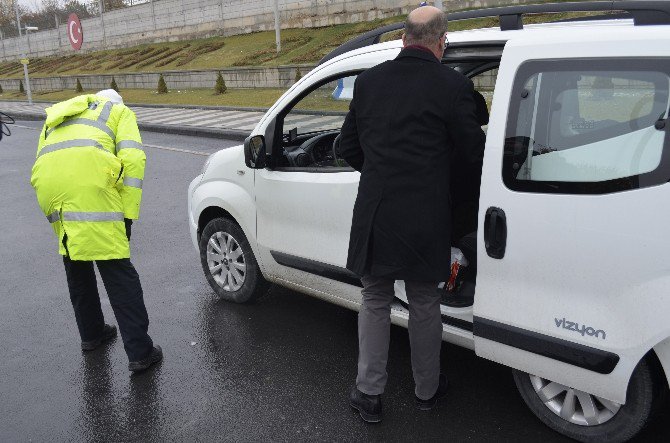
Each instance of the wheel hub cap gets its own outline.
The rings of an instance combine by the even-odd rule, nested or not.
[[[217,232],[210,237],[207,247],[207,263],[211,275],[218,285],[226,291],[233,292],[239,290],[244,283],[246,276],[246,261],[242,250],[239,244],[235,238],[227,232]]]
[[[529,375],[532,386],[542,402],[554,413],[569,422],[583,426],[595,426],[605,423],[614,417],[622,405],[603,398],[586,393],[555,382],[550,381],[533,375]]]

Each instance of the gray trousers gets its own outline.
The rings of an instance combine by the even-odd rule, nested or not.
[[[359,351],[358,370],[356,385],[361,392],[371,395],[383,394],[388,376],[386,370],[390,336],[390,318],[391,304],[394,298],[394,280],[368,276],[362,278],[364,289],[362,290],[363,302],[358,318]],[[411,349],[411,359],[416,396],[424,400],[431,398],[437,391],[439,381],[442,328],[440,309],[440,298],[436,291],[438,283],[415,282],[405,281],[405,285],[409,304],[409,334]]]

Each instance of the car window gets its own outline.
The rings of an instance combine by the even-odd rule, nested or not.
[[[356,76],[350,76],[331,81],[313,90],[306,96],[300,100],[286,116],[284,122],[284,128],[288,130],[295,129],[298,135],[316,131],[339,130],[349,109],[349,104],[353,96],[353,88]]]
[[[298,168],[318,172],[318,170],[338,170],[342,168],[349,169],[349,165],[337,153],[335,149],[335,141],[339,134],[349,108],[353,95],[353,89],[356,75],[344,75],[339,78],[334,78],[314,87],[295,104],[283,118],[281,152],[279,167],[293,169]]]
[[[497,78],[498,74],[498,63],[488,60],[475,62],[470,61],[462,62],[453,62],[445,63],[445,65],[467,76],[472,80],[475,91],[475,101],[477,118],[482,124],[482,129],[487,133],[488,125],[488,119]],[[473,76],[473,71],[476,72]]]
[[[656,128],[656,121],[668,117],[670,73],[668,60],[622,60],[585,60],[530,62],[523,65],[518,73],[513,91],[506,134],[503,173],[506,185],[513,189],[537,192],[599,193],[612,192],[666,183],[670,177],[670,170],[664,150],[666,132]]]
[[[476,94],[480,96],[475,98],[476,112],[477,117],[482,125],[482,128],[486,133],[488,129],[488,120],[492,102],[493,94],[495,87],[498,71],[497,67],[480,73],[470,78],[472,79]]]

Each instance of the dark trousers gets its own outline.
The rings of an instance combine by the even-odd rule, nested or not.
[[[154,344],[147,332],[149,323],[139,276],[129,259],[115,259],[95,261],[101,276],[117,322],[129,361],[138,361],[148,356]],[[97,339],[103,334],[104,319],[97,287],[96,278],[92,261],[74,261],[63,257],[69,290],[78,328],[82,341],[89,341]]]

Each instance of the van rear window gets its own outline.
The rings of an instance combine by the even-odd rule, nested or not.
[[[530,61],[521,66],[517,74],[512,93],[504,150],[503,177],[505,184],[512,190],[531,192],[600,194],[658,185],[670,181],[670,155],[667,151],[669,131],[661,123],[667,118],[670,105],[670,59],[585,59]]]

